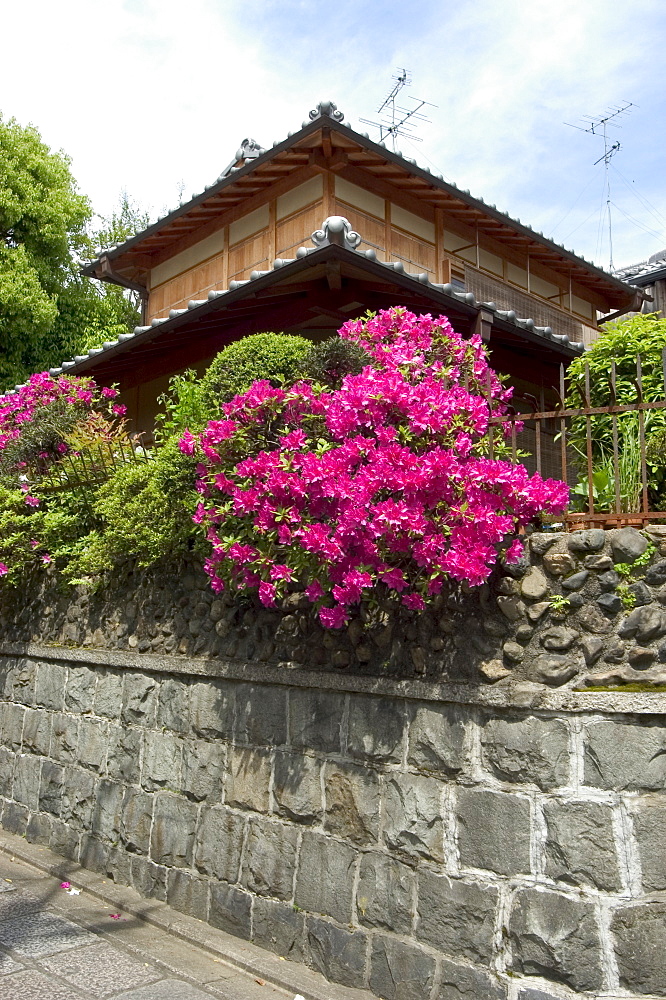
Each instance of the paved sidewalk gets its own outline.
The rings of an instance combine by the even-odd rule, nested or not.
[[[96,998],[126,1000],[293,1000],[296,991],[307,1000],[367,1000],[371,994],[329,984],[320,976],[302,966],[291,963],[175,911],[159,901],[142,899],[136,892],[113,884],[44,848],[0,831],[0,1000],[70,1000]],[[60,883],[69,882],[71,889],[63,888]]]

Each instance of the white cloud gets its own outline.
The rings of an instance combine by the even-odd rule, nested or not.
[[[9,6],[3,14],[3,33],[22,42],[3,49],[3,114],[34,122],[50,145],[67,150],[80,185],[100,212],[109,212],[122,188],[156,213],[177,203],[179,182],[185,182],[185,198],[214,180],[246,134],[266,145],[296,129],[319,99],[332,98],[350,118],[371,117],[399,64],[413,70],[412,94],[436,103],[432,124],[419,130],[424,143],[402,147],[405,154],[437,166],[445,175],[538,228],[556,227],[556,239],[577,228],[569,241],[588,257],[596,253],[598,221],[594,211],[602,196],[591,164],[601,152],[595,140],[562,124],[603,110],[610,104],[630,99],[640,105],[621,134],[624,147],[614,165],[666,218],[666,200],[661,190],[662,167],[653,137],[663,131],[664,99],[654,91],[653,73],[666,12],[658,0],[611,5],[604,0],[427,0],[418,9],[395,0],[339,0],[335,5],[317,0],[108,0],[104,4],[81,0],[37,1]],[[658,233],[646,234],[617,212],[617,262],[640,259],[666,243],[659,224],[617,179],[617,205]]]

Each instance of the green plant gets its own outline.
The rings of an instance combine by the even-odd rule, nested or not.
[[[275,385],[296,380],[300,375],[304,361],[311,348],[311,342],[304,337],[267,332],[247,336],[229,345],[214,358],[202,379],[201,390],[203,405],[209,408],[212,416],[218,415],[219,405],[248,390],[255,380],[268,380]]]
[[[636,595],[630,591],[627,583],[621,583],[616,587],[616,592],[620,599],[625,610],[630,611],[635,607],[636,601]]]
[[[632,563],[625,563],[619,562],[614,564],[614,570],[621,576],[626,578],[634,576],[634,572],[648,566],[652,558],[656,551],[655,545],[650,542],[641,556],[637,557]]]
[[[556,594],[551,596],[549,602],[552,614],[558,616],[564,616],[570,611],[571,607],[569,599],[563,595]]]
[[[303,376],[311,380],[332,388],[339,388],[344,376],[358,374],[367,366],[371,364],[372,360],[364,349],[357,345],[339,337],[335,336],[318,344],[312,345],[303,360],[302,372]]]

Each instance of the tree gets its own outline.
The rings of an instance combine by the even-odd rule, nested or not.
[[[123,194],[119,210],[95,229],[89,200],[79,192],[70,169],[70,159],[62,152],[51,152],[33,126],[22,127],[15,119],[4,120],[0,114],[0,391],[11,387],[36,371],[56,365],[65,358],[117,336],[138,322],[137,304],[120,288],[83,278],[79,272],[82,261],[94,257],[96,247],[122,242],[147,223],[147,218]]]

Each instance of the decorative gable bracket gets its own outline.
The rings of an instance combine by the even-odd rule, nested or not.
[[[324,221],[321,228],[311,234],[311,239],[316,249],[331,245],[336,245],[351,250],[356,250],[362,241],[361,235],[353,230],[351,224],[346,218],[338,216],[331,216]]]

